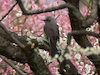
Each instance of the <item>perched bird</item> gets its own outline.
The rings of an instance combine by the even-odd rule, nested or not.
[[[44,33],[45,33],[48,40],[50,44],[50,49],[51,47],[50,54],[53,58],[54,56],[57,52],[56,44],[58,40],[59,42],[59,31],[58,26],[55,20],[56,19],[54,19],[50,16],[49,16],[44,20],[43,21],[45,22],[44,29]]]

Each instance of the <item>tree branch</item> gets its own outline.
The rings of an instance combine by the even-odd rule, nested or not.
[[[10,13],[17,4],[17,1],[10,9],[0,20],[1,21]]]
[[[97,6],[98,0],[91,0],[92,3],[91,8],[90,12],[91,10],[90,14],[86,19],[86,23],[88,24],[84,26],[82,26],[86,28],[91,26],[91,24],[92,26],[95,19],[96,21],[97,17],[97,13],[98,9],[97,11],[98,5]]]
[[[82,30],[78,31],[73,31],[69,33],[68,34],[68,39],[67,44],[70,45],[72,36],[75,36],[73,35],[79,36],[80,35],[81,36],[86,35],[93,36],[97,38],[100,38],[100,34],[90,31],[87,31]]]
[[[9,65],[14,69],[21,75],[28,75],[24,73],[21,71],[21,70],[14,66],[14,64],[10,62],[2,56],[0,55],[1,60],[2,59]]]
[[[19,47],[23,49],[26,47],[12,35],[2,23],[0,21],[0,26],[7,34]]]
[[[33,50],[30,45],[26,46],[26,47],[18,40],[10,33],[2,23],[0,23],[0,26],[12,40],[19,46],[25,55],[27,59],[29,65],[32,71],[37,75],[42,75],[40,74],[44,75],[44,73],[48,73],[45,75],[50,75],[50,73],[47,67],[43,61],[43,60],[40,55],[39,57],[37,52],[33,53],[34,52],[34,48]],[[42,61],[41,64],[43,65],[38,66],[38,64],[36,63],[40,63],[40,59]],[[43,67],[43,69],[40,69],[40,67]],[[37,60],[33,60],[37,58],[38,58]],[[35,65],[33,65],[34,62]],[[28,47],[30,48],[27,48]]]

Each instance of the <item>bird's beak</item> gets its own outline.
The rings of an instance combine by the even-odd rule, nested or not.
[[[42,19],[41,21],[46,21],[46,19]]]
[[[43,19],[40,21],[50,21],[47,19]]]

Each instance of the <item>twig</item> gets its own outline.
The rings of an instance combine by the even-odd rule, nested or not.
[[[59,15],[54,19],[57,20],[60,15]]]
[[[21,71],[21,70],[16,67],[15,66],[14,64],[10,62],[2,56],[0,54],[0,58],[1,58],[9,65],[14,69],[21,75],[28,75],[24,73]]]
[[[10,13],[17,4],[17,1],[10,9],[0,20],[1,21]]]

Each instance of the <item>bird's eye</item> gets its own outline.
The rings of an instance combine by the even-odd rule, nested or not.
[[[50,21],[50,19],[47,20]]]

